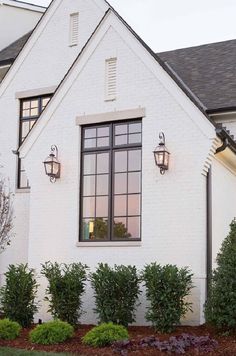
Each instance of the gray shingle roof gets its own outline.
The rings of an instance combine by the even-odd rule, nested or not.
[[[207,111],[216,111],[221,108],[222,110],[236,107],[236,40],[226,41],[171,51],[157,54],[163,61],[167,63],[202,103],[207,109]]]
[[[14,42],[12,43],[1,51],[0,52],[0,65],[3,64],[11,64],[15,59],[19,53],[30,36],[31,34],[31,32],[29,32]]]

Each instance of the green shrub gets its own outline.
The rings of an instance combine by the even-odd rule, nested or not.
[[[74,330],[72,326],[66,322],[64,322],[59,320],[55,320],[36,326],[30,333],[30,341],[33,343],[45,345],[55,344],[63,342],[68,339],[74,336]]]
[[[30,326],[33,320],[34,314],[38,310],[37,305],[35,301],[38,286],[35,277],[34,270],[28,268],[27,264],[21,264],[17,265],[9,265],[8,271],[5,274],[6,280],[6,284],[1,290],[1,308],[4,315],[11,320],[18,322],[21,326],[26,327]]]
[[[81,306],[82,308],[82,296],[85,290],[86,276],[86,272],[87,266],[80,263],[74,263],[70,265],[54,263],[46,262],[42,267],[42,273],[48,280],[49,284],[46,291],[47,295],[49,295],[45,298],[49,303],[49,312],[51,312],[54,317],[67,322],[72,325],[76,325],[78,322],[78,320],[82,313]]]
[[[236,220],[234,219],[230,225],[230,230],[229,234],[223,242],[220,251],[217,256],[217,268],[213,272],[209,296],[205,308],[205,316],[207,322],[220,329],[236,330]]]
[[[91,283],[94,290],[95,300],[95,312],[98,313],[100,322],[112,322],[115,324],[120,324],[126,326],[134,321],[135,321],[135,312],[137,304],[138,295],[140,294],[139,282],[136,267],[131,266],[115,265],[113,269],[106,264],[101,263],[95,272],[90,274]]]
[[[185,297],[189,295],[192,287],[192,275],[187,268],[178,269],[175,265],[171,265],[161,266],[155,263],[151,263],[150,265],[146,265],[143,272],[143,278],[146,288],[146,297],[150,304],[147,309],[146,320],[151,321],[156,330],[162,332],[171,332],[178,323],[179,325],[182,315],[183,317],[188,310],[191,310],[191,303],[186,302]]]
[[[128,332],[126,328],[125,327],[120,325],[116,325],[112,323],[104,323],[92,329],[82,338],[82,342],[85,344],[95,347],[101,347],[109,345],[116,341],[125,340],[129,338]]]
[[[16,339],[19,335],[21,330],[21,325],[20,327],[19,323],[11,321],[8,319],[3,319],[1,320],[0,321],[0,339],[8,340],[12,340]]]

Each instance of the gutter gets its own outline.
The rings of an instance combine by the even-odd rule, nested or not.
[[[217,136],[222,140],[223,144],[216,150],[215,154],[219,153],[223,151],[227,148],[230,148],[236,155],[236,141],[234,141],[234,139],[224,127],[222,127],[222,124],[218,124],[220,125],[217,125],[216,132]]]

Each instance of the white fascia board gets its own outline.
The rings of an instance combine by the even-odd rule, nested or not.
[[[124,41],[133,51],[162,84],[170,94],[188,115],[195,124],[196,128],[206,137],[210,139],[215,139],[216,135],[214,126],[179,87],[169,75],[145,48],[141,43],[119,19],[115,13],[111,10],[106,14],[90,40],[71,68],[68,74],[60,85],[55,94],[27,137],[19,149],[20,158],[25,158],[32,146],[39,137],[62,100],[73,84],[85,66],[90,57],[96,49],[99,43],[103,38],[111,26],[119,34]]]
[[[14,78],[25,59],[32,49],[43,31],[46,26],[51,19],[57,9],[60,5],[63,0],[53,0],[45,13],[39,21],[29,39],[21,51],[4,78],[0,85],[0,97],[2,96],[7,88]]]
[[[94,4],[104,13],[108,10],[109,6],[107,2],[103,0],[93,0]]]
[[[0,1],[0,5],[4,5],[14,7],[28,10],[36,12],[44,13],[46,11],[46,7],[32,4],[31,3],[27,3],[22,1],[10,0],[2,0],[4,1]]]

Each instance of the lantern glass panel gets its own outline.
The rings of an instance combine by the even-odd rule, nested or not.
[[[53,161],[52,164],[52,173],[53,175],[57,175],[59,171],[59,163],[55,161]]]
[[[164,164],[166,168],[168,168],[169,160],[169,153],[167,152],[165,152]]]
[[[164,162],[165,153],[163,151],[159,151],[157,154],[157,161],[159,166],[163,166]]]

